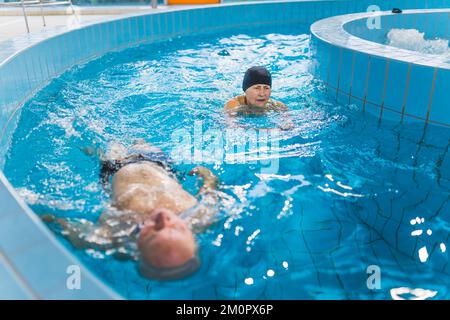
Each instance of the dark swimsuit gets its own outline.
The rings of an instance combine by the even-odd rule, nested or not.
[[[128,155],[124,158],[119,160],[110,160],[102,161],[101,165],[100,174],[100,179],[103,186],[106,187],[109,185],[109,178],[117,172],[126,165],[145,161],[157,164],[168,172],[173,174],[175,178],[183,179],[182,175],[176,171],[172,168],[173,162],[170,158],[167,157],[165,153],[161,152],[141,152],[137,151],[132,153]]]

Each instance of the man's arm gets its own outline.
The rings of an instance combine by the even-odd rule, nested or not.
[[[70,221],[64,218],[58,218],[50,214],[46,214],[41,217],[42,220],[48,224],[53,223],[57,224],[62,229],[61,233],[76,249],[86,249],[90,248],[100,250],[108,250],[114,248],[114,242],[108,229],[103,226],[99,226],[90,221],[83,219],[79,221]],[[89,236],[91,234],[95,234],[95,237]]]
[[[57,218],[53,215],[49,214],[44,214],[41,218],[46,224],[54,223],[62,228],[62,233],[76,249],[82,249],[91,248],[90,243],[80,236],[80,227],[78,222],[71,222],[63,218]],[[85,222],[92,224],[89,220]]]
[[[117,260],[134,260],[138,257],[132,252],[128,252],[119,247],[114,241],[112,234],[107,230],[105,226],[96,226],[92,221],[74,222],[68,221],[67,219],[61,218],[57,218],[53,215],[48,214],[41,216],[41,219],[48,224],[53,223],[57,224],[62,230],[62,235],[77,249],[92,249],[104,251],[112,249],[116,249],[112,254]],[[93,229],[91,231],[96,236],[90,236],[86,234],[89,233],[89,228]],[[103,219],[101,216],[99,220]]]
[[[189,174],[191,176],[195,175],[199,176],[204,179],[203,180],[203,184],[201,188],[200,189],[199,194],[205,193],[210,191],[217,190],[218,184],[218,177],[207,168],[202,166],[198,166],[190,171]]]
[[[208,169],[202,166],[198,166],[189,172],[189,175],[195,175],[200,177],[203,179],[203,183],[197,195],[199,198],[199,203],[193,208],[183,214],[183,218],[193,231],[193,232],[198,233],[202,232],[212,224],[215,222],[215,218],[219,210],[218,206],[220,198],[220,192],[217,190],[218,186],[218,177]]]

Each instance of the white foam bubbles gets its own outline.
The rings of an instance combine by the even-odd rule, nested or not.
[[[421,53],[437,55],[442,55],[450,57],[449,40],[442,39],[426,40],[425,37],[425,33],[421,33],[416,29],[391,29],[387,35],[387,43],[388,45],[408,50],[416,51]]]

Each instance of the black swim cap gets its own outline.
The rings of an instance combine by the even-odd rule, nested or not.
[[[250,87],[256,84],[263,84],[271,86],[272,84],[272,80],[270,72],[265,68],[263,67],[259,67],[255,66],[248,69],[245,74],[242,85],[243,91],[245,91]]]

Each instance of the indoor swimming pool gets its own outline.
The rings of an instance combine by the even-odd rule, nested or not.
[[[175,281],[158,281],[142,277],[134,260],[119,259],[116,250],[75,249],[58,228],[35,221],[51,237],[55,236],[62,250],[74,256],[104,286],[124,299],[394,299],[407,296],[408,288],[421,298],[450,299],[447,284],[450,278],[447,247],[450,234],[450,113],[439,106],[447,97],[449,71],[444,64],[427,66],[383,57],[385,50],[376,55],[358,43],[350,41],[351,48],[341,46],[346,40],[341,33],[342,43],[330,43],[326,37],[328,25],[318,25],[305,18],[307,10],[314,13],[314,19],[363,10],[332,6],[333,1],[325,1],[322,13],[319,3],[291,2],[257,4],[246,12],[254,19],[273,6],[282,6],[284,11],[270,21],[250,25],[233,21],[235,27],[227,28],[203,12],[194,20],[195,10],[176,11],[165,15],[144,15],[78,29],[67,38],[51,38],[48,47],[63,45],[84,48],[82,40],[89,44],[85,60],[79,60],[73,48],[66,54],[51,53],[56,63],[45,62],[46,53],[34,45],[36,64],[18,55],[32,70],[24,80],[17,77],[13,80],[23,84],[27,93],[18,110],[12,97],[2,96],[2,102],[12,110],[3,132],[3,173],[20,198],[39,217],[50,214],[76,221],[96,221],[111,201],[110,192],[100,184],[100,162],[98,156],[86,154],[86,149],[105,150],[115,141],[130,147],[138,138],[162,149],[173,160],[179,182],[190,194],[196,194],[200,185],[187,173],[198,164],[208,167],[218,176],[223,195],[216,221],[203,232],[197,234],[201,268],[191,276]],[[237,117],[231,124],[223,108],[226,101],[242,93],[242,80],[245,70],[253,65],[264,66],[273,74],[272,98],[286,103],[289,112]],[[344,28],[354,37],[375,43],[378,36],[363,36],[358,21]],[[124,29],[151,25],[170,35],[119,32]],[[372,287],[368,279],[374,267],[379,269],[382,284]],[[13,60],[0,67],[0,81],[6,82],[6,73],[14,69]],[[209,9],[220,18],[240,5]],[[136,244],[132,240],[119,250],[136,253]],[[102,32],[104,42],[94,44],[94,30]],[[196,25],[185,34],[178,22]],[[87,228],[84,232],[96,242],[96,231]],[[379,43],[386,45],[387,33],[379,32]],[[348,21],[342,17],[330,22],[342,25]],[[131,34],[135,41],[125,45],[125,38]],[[288,116],[293,128],[282,127]],[[5,219],[10,230],[17,223]],[[202,33],[202,26],[217,24]],[[106,29],[118,35],[109,37]]]

